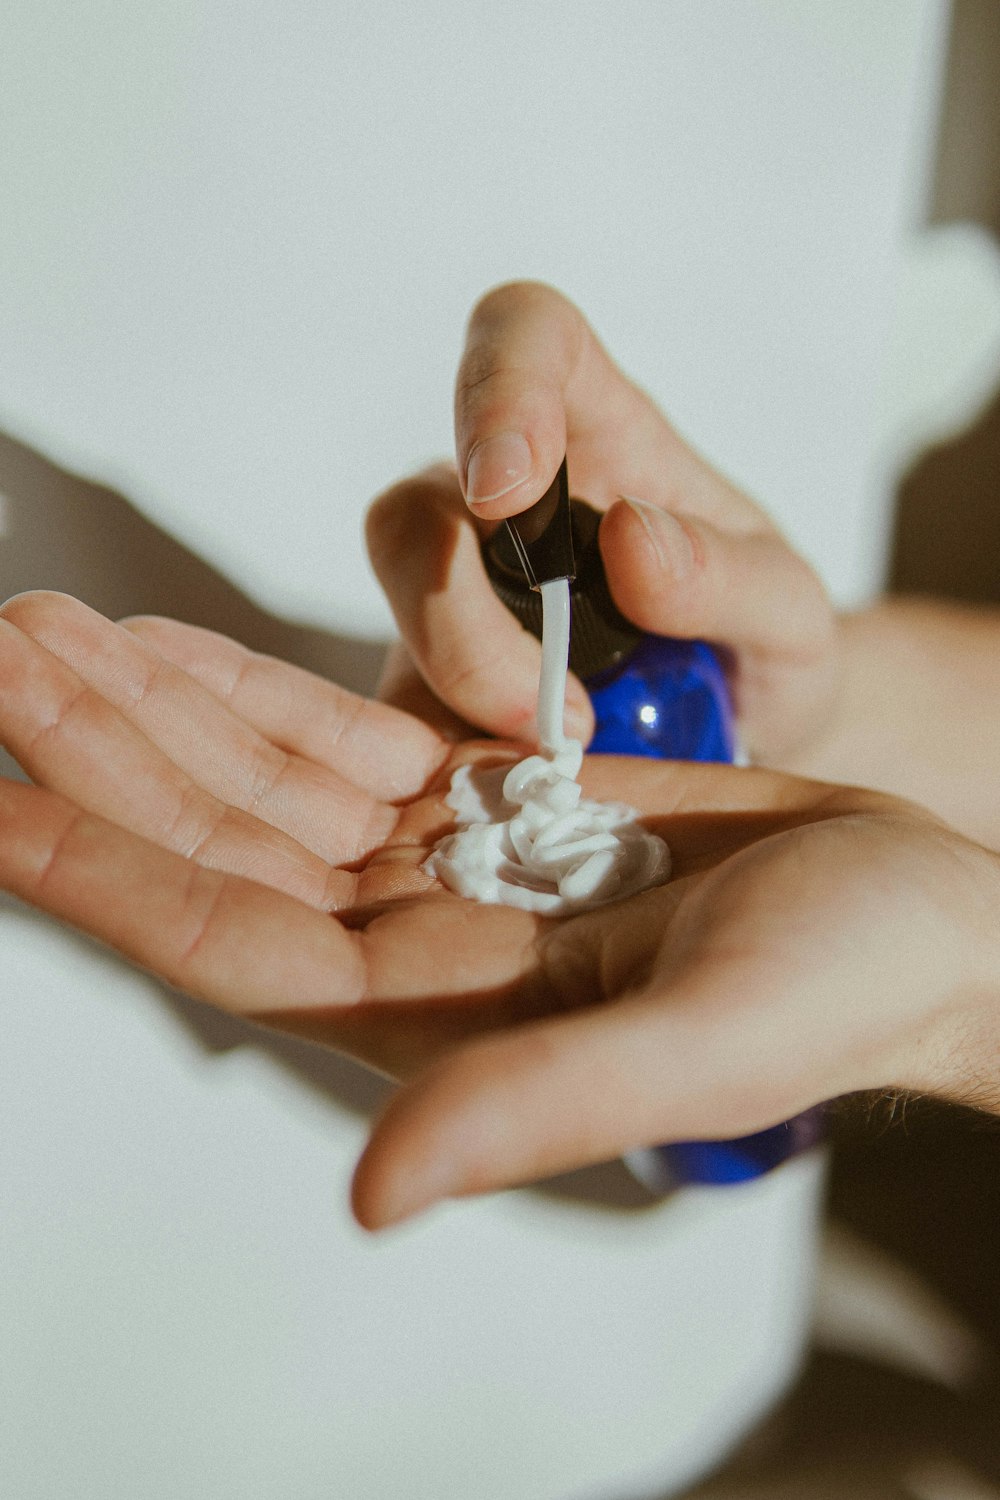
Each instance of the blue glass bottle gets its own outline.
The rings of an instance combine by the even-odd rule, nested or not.
[[[572,501],[572,525],[577,574],[571,585],[572,619],[570,665],[583,682],[594,708],[596,727],[588,752],[702,761],[733,762],[737,748],[733,712],[723,663],[714,647],[700,640],[674,640],[642,633],[618,611],[610,595],[597,542],[600,514],[582,501]],[[735,1140],[673,1143],[651,1149],[639,1174],[658,1186],[692,1183],[735,1183],[759,1176],[818,1141],[822,1133],[822,1111],[817,1109],[755,1134]],[[494,589],[528,629],[541,636],[540,595],[528,588],[519,557],[500,530],[483,552]]]
[[[735,759],[735,736],[729,695],[722,663],[714,650],[703,641],[678,641],[644,634],[616,663],[583,678],[595,713],[596,731],[588,748],[591,753],[610,753],[704,761],[731,762]]]

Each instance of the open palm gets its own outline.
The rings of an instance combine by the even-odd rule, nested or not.
[[[676,874],[668,886],[573,919],[553,920],[509,908],[475,905],[445,890],[421,868],[429,848],[451,823],[443,795],[455,763],[520,753],[496,743],[451,744],[421,721],[199,629],[156,618],[115,625],[68,597],[29,593],[5,605],[0,620],[0,736],[36,784],[0,784],[0,884],[203,1000],[341,1049],[411,1083],[392,1103],[367,1150],[355,1182],[355,1206],[364,1223],[384,1223],[447,1193],[479,1191],[606,1157],[654,1139],[750,1132],[831,1094],[882,1084],[929,1086],[966,1018],[960,1003],[978,981],[978,921],[987,922],[978,850],[917,810],[891,799],[764,772],[593,757],[584,768],[587,794],[630,800],[671,844]]]

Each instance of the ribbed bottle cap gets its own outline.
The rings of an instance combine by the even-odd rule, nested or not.
[[[573,548],[576,561],[576,579],[570,583],[571,610],[570,669],[585,679],[614,665],[637,645],[643,633],[623,616],[614,603],[609,590],[598,545],[599,512],[583,500],[572,499]],[[483,548],[484,563],[495,592],[525,628],[540,640],[542,635],[542,601],[540,593],[531,587],[507,527],[501,525]]]

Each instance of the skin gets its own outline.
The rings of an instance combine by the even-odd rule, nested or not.
[[[479,542],[501,518],[518,513],[544,494],[565,452],[573,491],[605,511],[599,541],[612,592],[621,610],[645,630],[669,636],[707,638],[725,648],[743,742],[755,763],[827,780],[869,786],[920,801],[971,837],[1000,849],[1000,807],[995,792],[1000,716],[1000,613],[921,600],[885,599],[869,609],[837,617],[816,575],[793,553],[765,513],[686,444],[646,395],[617,368],[580,312],[551,287],[519,282],[490,291],[473,310],[455,387],[456,467],[441,465],[391,487],[371,508],[367,532],[373,565],[390,600],[405,646],[391,660],[381,693],[458,737],[474,728],[502,736],[532,738],[539,650],[494,597],[480,563]],[[575,680],[570,687],[568,726],[586,742],[593,727],[584,689]],[[526,468],[516,475],[505,442],[514,433],[524,437]],[[505,439],[495,462],[490,443]]]
[[[819,579],[786,543],[765,513],[686,445],[646,395],[618,370],[578,310],[551,288],[531,283],[503,287],[486,296],[472,313],[456,385],[456,469],[441,465],[394,486],[373,503],[367,523],[372,563],[389,599],[414,666],[395,661],[387,690],[397,702],[419,694],[415,676],[459,719],[493,734],[526,738],[532,734],[540,650],[494,597],[479,558],[479,541],[501,518],[518,513],[543,495],[566,453],[572,491],[606,512],[600,531],[601,551],[612,593],[623,612],[645,630],[668,636],[705,637],[723,643],[731,655],[733,687],[743,735],[756,761],[796,749],[831,715],[841,669],[834,614]],[[481,459],[514,433],[523,434],[530,463],[522,482],[513,483],[510,468]],[[588,739],[593,720],[582,686],[571,682],[568,723]],[[477,500],[469,489],[470,468],[482,492],[507,487],[493,499]]]
[[[441,794],[456,763],[519,756],[523,746],[455,740],[396,708],[367,700],[203,630],[156,618],[113,624],[65,595],[22,594],[0,610],[0,725],[3,742],[35,783],[0,782],[0,885],[206,1002],[349,1053],[405,1081],[374,1130],[353,1182],[354,1213],[368,1229],[396,1222],[445,1197],[490,1191],[663,1140],[756,1131],[832,1095],[878,1087],[930,1090],[996,1108],[999,860],[919,808],[878,793],[825,785],[771,771],[595,757],[584,766],[587,794],[628,799],[672,846],[676,869],[668,886],[563,922],[467,902],[446,891],[420,869],[428,847],[450,824]]]

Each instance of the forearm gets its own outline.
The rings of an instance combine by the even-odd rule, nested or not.
[[[930,599],[888,598],[865,610],[841,618],[843,669],[840,695],[828,728],[808,753],[786,759],[781,768],[823,779],[860,784],[910,798],[931,809],[963,833],[997,850],[1000,842],[1000,610],[968,607]]]

